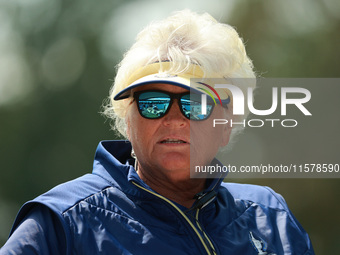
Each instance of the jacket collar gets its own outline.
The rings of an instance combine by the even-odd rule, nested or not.
[[[104,141],[100,142],[97,148],[95,156],[93,173],[101,176],[111,182],[115,186],[121,187],[125,192],[132,192],[135,196],[136,194],[135,186],[130,184],[133,181],[147,189],[152,190],[151,188],[140,179],[137,173],[134,168],[134,160],[131,155],[131,151],[132,147],[130,141],[120,140],[114,141]],[[202,195],[213,190],[217,192],[225,176],[225,175],[220,178],[207,179],[206,185],[206,189],[202,191]],[[222,165],[216,158],[212,163]]]

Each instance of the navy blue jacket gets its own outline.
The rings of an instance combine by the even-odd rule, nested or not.
[[[251,254],[296,254],[300,255],[314,254],[313,249],[308,236],[291,213],[282,197],[269,188],[253,185],[222,183],[222,179],[210,179],[204,194],[213,195],[211,203],[195,204],[190,210],[156,193],[141,180],[134,169],[130,143],[123,141],[106,141],[99,144],[95,157],[93,173],[60,185],[24,205],[16,218],[9,240],[0,250],[0,254],[92,254],[160,254],[164,255],[199,254],[221,254],[226,255]]]

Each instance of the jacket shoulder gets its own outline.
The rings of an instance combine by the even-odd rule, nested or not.
[[[62,214],[70,208],[90,196],[100,192],[104,189],[113,185],[110,182],[99,176],[94,174],[87,174],[71,181],[66,182],[55,187],[45,193],[30,201],[24,204],[21,208],[16,218],[11,232],[13,232],[18,225],[24,218],[27,214],[34,206],[39,205],[45,206],[55,213],[58,218],[62,219]]]
[[[263,206],[275,209],[283,210],[287,211],[289,210],[285,200],[281,195],[277,193],[269,187],[250,184],[229,183],[225,182],[220,185],[227,189],[234,198],[236,200],[240,200],[249,202],[259,204]]]
[[[48,206],[54,211],[62,213],[79,202],[92,195],[100,192],[107,187],[112,186],[108,181],[97,175],[93,174],[87,174],[83,176],[76,179],[59,185],[47,192],[38,197],[30,202],[36,202],[41,203]]]

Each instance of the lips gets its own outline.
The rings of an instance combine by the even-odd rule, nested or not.
[[[183,138],[164,138],[160,140],[159,143],[162,144],[189,144],[189,141],[187,139]]]

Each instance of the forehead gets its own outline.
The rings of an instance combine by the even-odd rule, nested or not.
[[[152,84],[148,84],[141,86],[138,87],[134,89],[133,90],[132,92],[147,90],[153,90],[151,89],[159,90],[163,90],[168,92],[177,93],[183,93],[188,91],[188,90],[178,86],[169,84],[161,83],[156,83]]]

